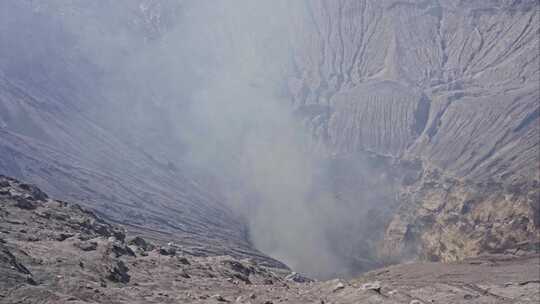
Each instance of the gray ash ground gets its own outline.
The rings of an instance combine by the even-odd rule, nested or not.
[[[524,244],[504,254],[485,256],[450,264],[417,262],[392,266],[367,273],[356,279],[346,281],[338,279],[322,282],[309,280],[286,269],[270,268],[248,259],[238,260],[228,256],[198,257],[189,254],[189,250],[180,244],[155,244],[140,236],[131,236],[121,228],[110,224],[77,205],[51,199],[36,187],[5,177],[0,177],[0,303],[242,303],[262,304],[291,303],[409,303],[538,303],[540,299],[540,263],[537,245]]]

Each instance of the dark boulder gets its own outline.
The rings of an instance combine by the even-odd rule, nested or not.
[[[74,236],[74,234],[72,233],[61,233],[55,236],[57,237],[55,239],[58,241],[63,241]]]
[[[27,184],[20,184],[19,187],[24,190],[30,194],[32,199],[36,200],[40,200],[43,201],[48,199],[48,198],[47,194],[42,191],[37,187],[33,185]]]
[[[295,282],[300,283],[306,283],[313,282],[314,280],[304,276],[295,272],[292,272],[292,273],[286,276],[285,278],[286,280]]]
[[[37,204],[34,202],[33,202],[26,198],[20,197],[16,199],[16,203],[15,206],[22,209],[29,210],[33,210],[37,208]]]
[[[253,274],[253,268],[247,266],[240,262],[233,260],[226,260],[222,262],[223,265],[229,268],[235,272],[243,274],[245,276],[249,276],[252,272]]]
[[[106,277],[110,280],[114,282],[123,283],[128,283],[130,280],[130,276],[128,273],[129,270],[127,266],[121,261],[117,261],[110,271],[109,275]]]
[[[177,258],[178,262],[179,262],[184,265],[189,265],[191,264],[187,258],[185,257],[179,257]]]
[[[138,236],[131,239],[128,242],[129,245],[131,245],[135,246],[144,251],[150,251],[154,249],[156,247],[155,246],[144,239],[144,238]]]
[[[176,248],[175,248],[171,246],[166,246],[164,247],[160,247],[159,250],[159,254],[167,256],[175,256],[176,254]]]
[[[31,272],[21,263],[19,261],[8,249],[3,246],[1,247],[0,248],[0,262],[5,263],[9,265],[14,269],[23,274],[30,275],[31,275]]]
[[[113,243],[111,249],[111,251],[116,255],[114,256],[119,257],[123,255],[135,256],[135,254],[132,249],[125,245],[121,243]]]

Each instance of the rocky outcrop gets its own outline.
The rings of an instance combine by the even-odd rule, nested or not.
[[[270,270],[252,260],[250,262],[237,260],[232,257],[207,258],[181,253],[163,255],[156,244],[139,236],[129,237],[129,241],[125,240],[124,229],[109,223],[92,212],[82,208],[78,205],[50,199],[38,188],[0,175],[0,270],[0,303],[11,303],[24,297],[26,303],[62,303],[73,302],[75,298],[81,303],[129,303],[162,303],[169,298],[187,303],[205,296],[196,291],[212,278],[217,285],[213,289],[227,290],[243,281],[250,284],[262,284],[266,282],[286,282],[272,272],[289,272],[284,269]],[[34,208],[20,208],[17,203],[23,199],[33,203]],[[131,250],[130,245],[138,248],[136,252]],[[193,282],[187,281],[193,277]]]
[[[104,220],[77,205],[51,199],[35,200],[36,209],[22,209],[16,206],[16,197],[33,195],[28,187],[15,180],[0,176],[0,303],[98,303],[285,303],[296,304],[319,303],[433,303],[537,303],[540,284],[538,254],[508,252],[504,254],[486,256],[453,264],[427,263],[411,263],[378,270],[352,280],[315,281],[302,275],[283,269],[266,267],[252,259],[239,260],[229,256],[199,257],[188,254],[162,255],[156,243],[142,237],[116,237],[123,229]],[[134,253],[125,250],[129,245],[138,248]]]
[[[404,257],[419,257],[428,260],[451,262],[488,253],[519,252],[524,244],[537,244],[540,239],[536,204],[538,204],[538,185],[536,181],[511,188],[500,183],[483,183],[465,182],[446,176],[439,171],[426,169],[420,181],[403,189],[400,198],[403,202],[387,229],[382,251],[384,257],[398,260]]]

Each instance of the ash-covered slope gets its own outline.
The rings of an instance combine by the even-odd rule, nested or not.
[[[383,252],[392,256],[406,255],[410,250],[432,259],[453,260],[477,254],[485,250],[500,250],[508,245],[537,236],[538,227],[540,139],[540,76],[539,41],[540,21],[538,1],[334,1],[311,1],[306,4],[309,14],[300,21],[302,31],[294,38],[296,75],[289,81],[297,107],[322,144],[345,156],[366,153],[387,157],[389,163],[402,163],[406,169],[414,171],[403,179],[399,192],[400,209],[388,228]]]
[[[223,198],[214,190],[213,182],[198,171],[163,159],[158,153],[149,154],[147,150],[155,151],[160,149],[137,144],[93,114],[105,104],[112,107],[114,103],[101,94],[103,89],[99,75],[103,72],[96,63],[88,61],[89,55],[76,44],[63,19],[57,17],[66,15],[89,19],[88,25],[97,24],[101,17],[109,22],[116,16],[103,16],[99,14],[99,6],[82,3],[49,2],[43,6],[33,2],[6,1],[0,4],[3,17],[0,26],[2,44],[0,66],[0,173],[30,180],[58,198],[78,201],[112,221],[121,222],[133,231],[140,231],[149,237],[166,242],[175,240],[187,245],[197,254],[225,254],[266,258],[255,250],[247,238],[245,224],[223,204]],[[160,6],[145,7],[145,0],[124,18],[103,26],[118,26],[117,30],[133,33],[132,39],[149,40],[158,36],[159,30],[166,26],[165,14],[157,21],[150,17]],[[123,8],[130,7],[135,3],[120,3],[110,1]],[[126,120],[120,114],[117,120]],[[281,264],[268,258],[271,263]]]
[[[197,180],[197,172],[181,171],[170,164],[162,163],[134,147],[119,140],[76,111],[68,104],[60,105],[34,98],[6,80],[2,78],[1,106],[3,110],[0,115],[7,124],[0,132],[0,171],[33,180],[56,196],[68,200],[79,200],[109,219],[127,225],[133,230],[144,231],[150,236],[163,241],[176,240],[192,245],[193,250],[201,254],[230,252],[257,256],[246,238],[245,226],[229,209],[220,202],[220,198],[209,191],[211,184],[205,184],[205,179]]]
[[[305,20],[314,26],[304,26],[303,41],[299,41],[298,76],[291,80],[291,87],[296,88],[295,100],[299,108],[320,104],[320,115],[330,115],[323,122],[325,140],[343,152],[366,151],[393,157],[417,157],[460,178],[491,179],[508,182],[537,179],[537,171],[532,165],[538,155],[538,86],[539,78],[538,39],[539,21],[537,1],[498,1],[469,4],[457,1],[341,1],[330,4],[323,1],[309,4],[314,19]]]

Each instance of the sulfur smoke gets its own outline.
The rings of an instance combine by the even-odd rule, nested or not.
[[[158,159],[162,159],[179,167],[202,171],[217,180],[224,202],[248,224],[250,241],[261,251],[288,264],[294,270],[322,278],[338,275],[350,275],[364,259],[370,260],[372,251],[364,240],[372,233],[366,219],[370,206],[383,199],[378,194],[387,191],[376,188],[370,179],[371,167],[365,160],[338,159],[323,148],[313,148],[311,132],[296,115],[288,90],[288,78],[295,73],[292,45],[309,15],[304,2],[298,1],[127,1],[77,2],[69,7],[62,1],[50,1],[41,5],[28,22],[48,34],[44,34],[44,45],[58,44],[59,54],[47,49],[34,50],[28,60],[41,60],[49,71],[62,64],[64,57],[79,58],[79,69],[88,69],[94,77],[90,79],[74,79],[66,76],[65,83],[92,89],[95,100],[87,104],[77,106],[113,131],[119,137]],[[349,201],[338,198],[340,187],[335,178],[343,172],[350,174],[354,183],[349,188],[359,188]],[[20,3],[21,10],[10,14],[30,15]]]

